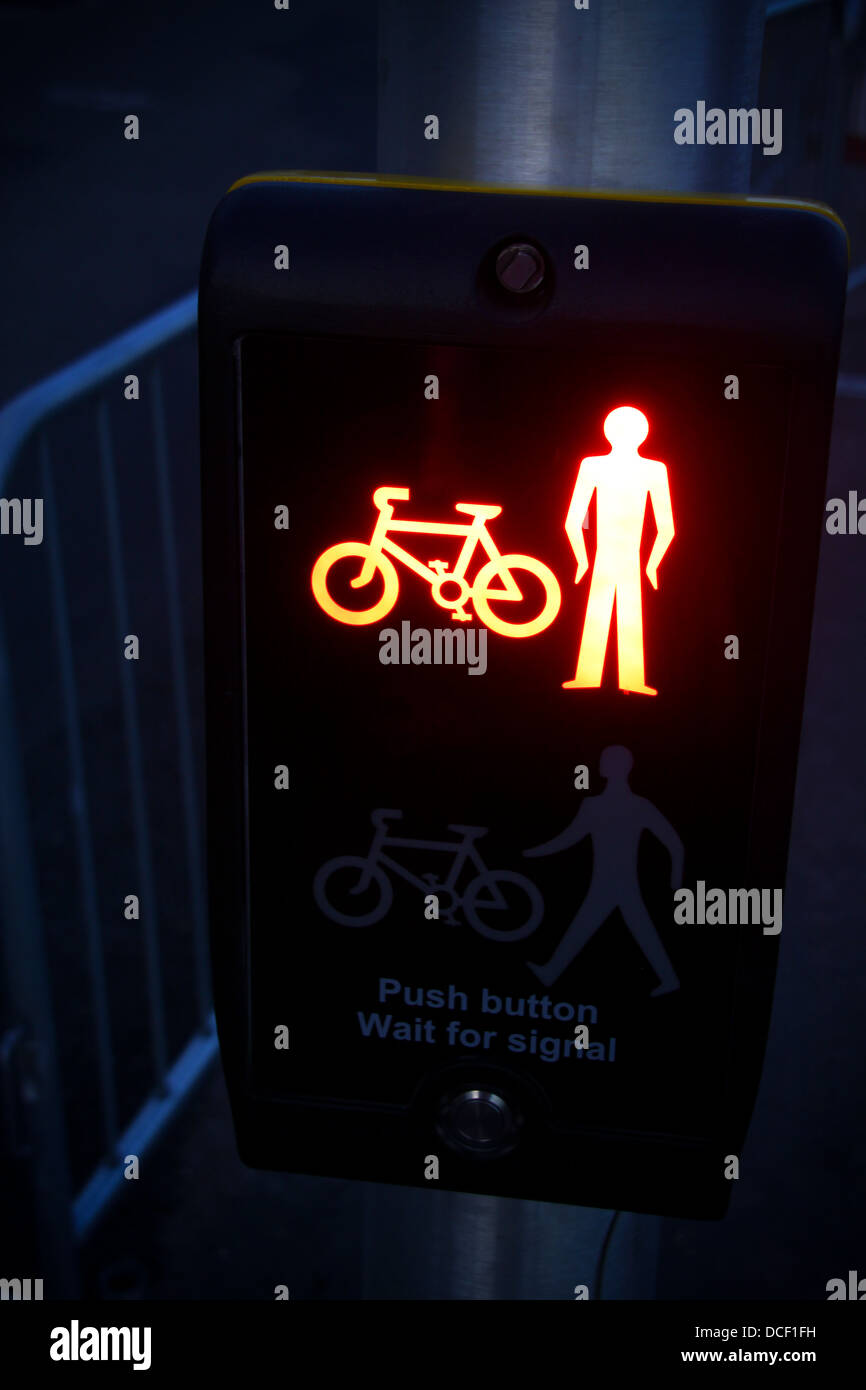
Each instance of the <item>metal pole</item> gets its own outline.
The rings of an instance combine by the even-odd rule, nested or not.
[[[647,5],[646,0],[589,0],[585,9],[570,0],[439,0],[433,5],[380,0],[378,170],[511,186],[743,193],[749,189],[751,146],[678,145],[673,139],[675,111],[681,107],[752,107],[757,99],[765,0],[675,0]],[[365,1195],[364,1294],[369,1298],[573,1299],[575,1285],[585,1284],[596,1298],[596,1261],[613,1214],[578,1207],[370,1186]],[[659,1218],[624,1214],[613,1232],[604,1277],[604,1297],[651,1298],[654,1292]],[[439,139],[425,138],[429,116],[437,116]]]
[[[589,9],[576,10],[573,0],[441,0],[432,6],[380,0],[378,166],[381,172],[436,176],[509,185],[686,191],[746,192],[753,150],[750,145],[677,145],[673,138],[675,110],[705,101],[708,108],[751,107],[757,96],[764,21],[764,0],[695,0],[648,4],[643,0],[589,0]],[[438,116],[439,140],[425,138],[425,117]]]

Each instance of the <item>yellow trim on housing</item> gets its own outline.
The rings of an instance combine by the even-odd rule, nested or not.
[[[655,192],[622,192],[614,190],[582,190],[490,185],[439,180],[426,176],[370,174],[318,171],[275,171],[259,173],[243,177],[231,185],[228,192],[251,184],[271,182],[326,183],[353,186],[373,185],[382,187],[484,193],[533,195],[605,200],[720,206],[746,206],[795,209],[817,213],[827,217],[841,228],[845,235],[850,262],[850,239],[845,225],[833,209],[823,203],[794,199]]]

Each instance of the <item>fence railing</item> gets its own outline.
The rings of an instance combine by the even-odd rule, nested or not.
[[[42,499],[45,543],[11,554],[5,541],[0,626],[0,825],[5,988],[0,1060],[6,1144],[28,1160],[47,1298],[73,1294],[77,1286],[76,1247],[124,1184],[124,1159],[144,1154],[218,1051],[210,999],[200,790],[192,716],[189,649],[196,646],[198,467],[194,342],[197,294],[192,293],[17,397],[0,411],[0,493]],[[53,787],[66,787],[65,833],[57,810],[45,825],[45,765],[55,768]],[[183,481],[185,550],[178,550],[177,477]],[[102,736],[112,748],[111,772],[92,766]],[[50,691],[41,727],[33,728],[40,680]],[[182,368],[167,372],[166,359],[183,344]],[[140,659],[125,659],[131,634],[141,641]],[[140,973],[146,1006],[139,1017],[135,997]],[[174,403],[165,403],[168,380],[180,387]],[[171,434],[183,415],[179,453]],[[155,816],[152,801],[155,785],[164,810]],[[116,897],[121,877],[129,893]],[[117,994],[127,1000],[118,1018]]]

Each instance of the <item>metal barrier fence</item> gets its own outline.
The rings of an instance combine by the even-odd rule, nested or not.
[[[44,543],[6,540],[0,581],[0,866],[4,979],[0,980],[0,1087],[6,1153],[28,1173],[47,1298],[77,1291],[77,1246],[124,1183],[124,1158],[143,1155],[217,1051],[209,987],[199,765],[191,715],[189,650],[198,640],[198,457],[193,293],[24,393],[0,410],[0,494],[43,501]],[[183,526],[188,544],[178,551],[177,478],[185,487]],[[124,659],[131,634],[140,640],[139,659]],[[186,466],[173,468],[174,426]],[[166,383],[178,386],[177,400],[166,406]],[[64,788],[68,794],[65,809],[50,792]]]

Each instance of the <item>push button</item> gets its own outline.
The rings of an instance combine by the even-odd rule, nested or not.
[[[474,1089],[463,1091],[446,1099],[440,1108],[439,1129],[445,1139],[455,1148],[465,1153],[480,1156],[498,1156],[512,1148],[517,1138],[517,1121],[510,1105],[498,1094],[488,1090]]]

